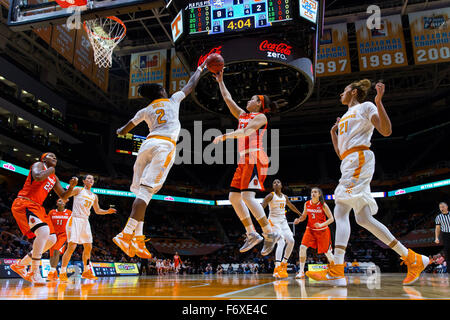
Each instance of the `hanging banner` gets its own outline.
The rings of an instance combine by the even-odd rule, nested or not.
[[[351,69],[349,53],[348,36],[346,23],[339,24],[324,26],[323,35],[320,40],[319,50],[318,50],[316,66],[316,76],[321,77],[351,73]]]
[[[355,22],[360,71],[375,70],[387,68],[393,68],[408,65],[405,46],[402,24],[400,15],[394,15],[381,18],[380,29],[369,29],[367,26],[367,20],[360,20]]]
[[[89,78],[91,78],[92,74],[94,61],[93,50],[87,34],[84,28],[77,31],[76,40],[74,55],[74,59],[73,64],[76,69],[80,71]]]
[[[53,27],[53,35],[51,41],[51,46],[60,54],[71,63],[73,63],[74,50],[76,31],[75,29],[69,30],[65,24],[63,25],[57,25]]]
[[[450,32],[450,23],[448,22],[450,18],[450,8],[439,9],[412,13],[408,14],[414,54],[415,64],[425,64],[445,62],[450,62],[450,46],[449,42]]]
[[[103,68],[99,67],[94,63],[93,63],[91,80],[101,89],[105,92],[109,91],[108,90],[109,78],[109,68]]]
[[[130,66],[130,72],[129,93],[128,98],[131,99],[139,98],[137,91],[137,88],[144,83],[157,83],[165,87],[166,64],[167,60],[167,49],[154,51],[144,52],[131,55]]]
[[[185,86],[189,79],[189,75],[188,73],[177,56],[174,48],[171,49],[170,78],[170,90],[169,94],[171,94],[177,91],[178,91]]]

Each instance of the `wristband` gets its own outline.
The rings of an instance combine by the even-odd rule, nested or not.
[[[198,69],[201,73],[202,72],[204,68],[203,68],[200,66],[198,66],[197,71]]]

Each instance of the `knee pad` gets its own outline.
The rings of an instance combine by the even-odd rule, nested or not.
[[[141,185],[139,188],[138,195],[137,193],[136,197],[144,201],[148,206],[148,204],[152,198],[152,197],[155,192],[155,190],[154,189],[150,187],[146,187]]]

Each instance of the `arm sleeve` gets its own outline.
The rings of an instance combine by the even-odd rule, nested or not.
[[[145,108],[140,110],[136,113],[136,115],[131,119],[131,123],[132,121],[134,125],[137,125],[144,120],[145,114]]]
[[[374,114],[378,114],[378,110],[376,106],[371,102],[365,102],[363,108],[363,116],[370,122],[372,117]]]
[[[175,92],[171,97],[170,100],[175,103],[179,103],[178,104],[186,97],[183,91],[179,91]]]

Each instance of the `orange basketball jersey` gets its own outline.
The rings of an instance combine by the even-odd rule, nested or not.
[[[46,179],[42,181],[38,181],[34,180],[32,176],[32,172],[31,167],[29,173],[23,187],[21,191],[19,191],[18,196],[25,197],[41,205],[42,205],[49,193],[53,188],[56,182],[56,175],[54,174],[51,175]],[[48,168],[44,165],[45,169]]]
[[[320,203],[320,201],[315,204],[310,200],[306,202],[306,210],[308,217],[307,227],[312,228],[310,229],[315,229],[317,228],[313,225],[316,223],[322,223],[326,221],[327,217],[325,213],[323,208],[323,204]]]
[[[250,150],[251,151],[259,149],[263,147],[262,141],[264,134],[267,128],[267,123],[263,128],[258,130],[249,136],[240,138],[238,140],[238,152],[242,152],[246,150]],[[251,112],[253,113],[242,113],[239,118],[238,129],[242,129],[246,127],[251,120],[261,113],[257,113]]]
[[[66,233],[66,225],[72,213],[71,210],[65,209],[61,212],[56,210],[57,209],[54,209],[49,212],[49,216],[51,217],[52,223],[54,227],[56,234],[59,234]]]

